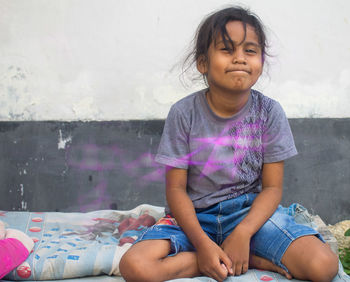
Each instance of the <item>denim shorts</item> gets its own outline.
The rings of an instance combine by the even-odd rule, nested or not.
[[[279,206],[275,212],[257,232],[251,239],[250,246],[250,251],[255,255],[266,258],[287,271],[289,270],[281,263],[282,257],[289,246],[294,240],[300,237],[308,235],[314,235],[324,242],[322,236],[316,231],[308,226],[296,223],[293,216],[287,214],[282,206]],[[255,192],[249,194],[244,194],[236,198],[220,202],[207,208],[200,209],[196,209],[196,214],[200,224],[208,236],[220,246],[226,238],[248,213],[253,202],[257,195]],[[180,252],[187,251],[194,251],[196,250],[180,227],[177,224],[175,219],[170,214],[162,218],[153,226],[145,230],[135,242],[136,243],[145,240],[163,239],[170,240],[171,246],[171,251],[169,256],[175,255]]]

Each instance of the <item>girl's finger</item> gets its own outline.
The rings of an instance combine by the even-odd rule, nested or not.
[[[228,274],[228,270],[227,272],[226,266],[224,267],[223,268],[221,264],[220,266],[216,271],[215,276],[218,278],[214,278],[218,281],[224,281],[222,280],[226,279],[226,278]]]
[[[204,273],[205,275],[212,278],[217,281],[223,281],[225,278],[222,279],[219,274],[215,271],[213,269],[213,271],[206,273]]]
[[[222,254],[221,259],[222,264],[224,264],[229,275],[233,275],[232,262],[230,258],[226,255],[227,254],[223,252],[223,256]]]

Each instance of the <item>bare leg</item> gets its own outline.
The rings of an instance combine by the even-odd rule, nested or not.
[[[127,253],[122,258],[120,265],[120,270],[126,281],[163,281],[172,279],[199,276],[200,274],[198,267],[196,254],[192,252],[183,252],[171,257],[166,257],[170,251],[170,242],[167,240],[146,240],[138,243],[131,247]],[[319,239],[314,236],[304,236],[294,241],[289,247],[282,258],[282,263],[289,269],[290,275],[285,271],[268,260],[254,255],[250,256],[250,268],[256,268],[280,273],[290,279],[292,276],[300,280],[323,281],[331,281],[338,271],[338,258],[331,250],[328,245],[322,243]]]
[[[197,255],[193,252],[183,252],[171,257],[167,257],[170,251],[170,242],[167,240],[147,240],[138,243],[131,247],[123,257],[120,263],[120,270],[122,275],[126,281],[161,281],[179,278],[184,278],[193,277],[201,275],[197,263]],[[251,254],[250,259],[250,268],[257,268],[263,270],[273,271],[285,276],[290,280],[292,276],[283,269],[277,266],[268,260]]]
[[[291,243],[282,258],[282,262],[288,269],[292,275],[294,277],[301,280],[308,280],[320,282],[323,281],[330,281],[334,278],[338,271],[338,258],[332,251],[328,245],[322,242],[316,236],[305,236],[297,239]]]
[[[276,272],[284,276],[288,279],[292,279],[292,278],[291,274],[286,271],[282,268],[276,265],[272,262],[264,258],[254,255],[251,254],[249,260],[249,268],[254,268],[262,270],[273,271],[271,272]]]
[[[182,252],[174,256],[168,257],[170,250],[170,244],[169,240],[145,240],[133,245],[122,258],[120,264],[120,270],[122,275],[126,281],[150,281],[154,282],[159,281],[163,281],[172,279],[199,276],[200,274],[198,267],[196,254],[192,252]]]

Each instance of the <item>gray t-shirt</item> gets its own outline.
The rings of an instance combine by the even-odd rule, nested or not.
[[[224,200],[237,197],[245,193],[261,191],[261,176],[263,163],[268,163],[281,161],[297,154],[289,124],[285,114],[279,103],[255,90],[252,90],[247,103],[239,112],[229,118],[221,118],[212,111],[207,102],[205,95],[207,89],[203,89],[180,100],[171,107],[165,124],[163,133],[155,160],[162,164],[188,170],[187,192],[196,208],[205,208]]]

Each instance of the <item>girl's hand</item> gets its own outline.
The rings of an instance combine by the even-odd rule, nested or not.
[[[233,273],[231,267],[231,262],[229,258],[223,250],[215,243],[209,239],[203,247],[197,248],[197,252],[198,266],[201,273],[214,279],[217,281],[222,281],[227,278],[228,275]]]
[[[236,227],[230,235],[224,241],[221,246],[223,250],[229,257],[232,263],[232,269],[233,275],[239,275],[243,274],[247,272],[249,267],[250,240],[250,236],[246,233]]]

